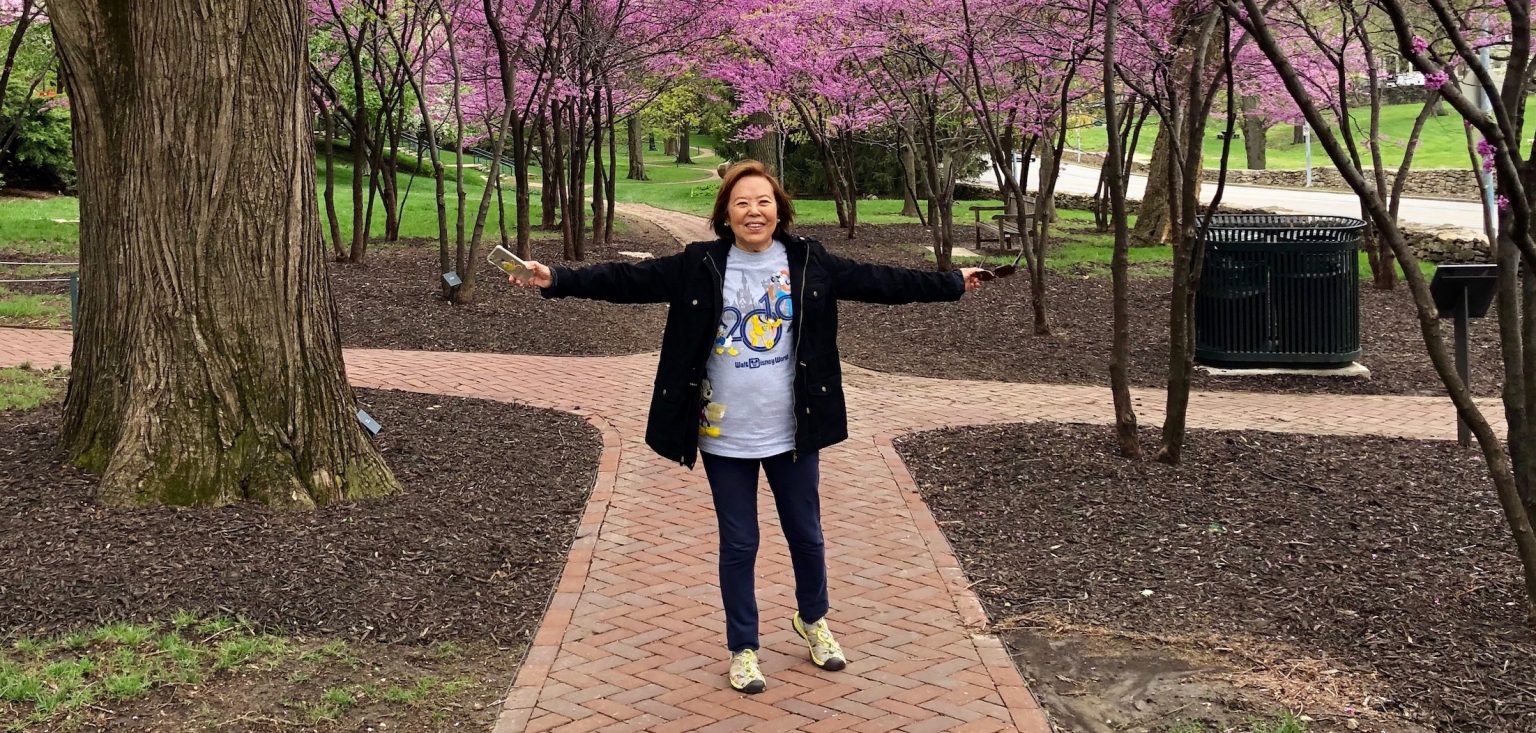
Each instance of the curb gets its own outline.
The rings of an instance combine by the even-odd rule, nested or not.
[[[601,432],[603,448],[591,493],[569,550],[566,564],[536,633],[519,666],[512,686],[505,698],[494,728],[494,733],[517,733],[525,729],[563,641],[570,627],[574,610],[587,581],[600,531],[610,505],[617,480],[622,447],[620,434],[607,420],[597,415],[585,414],[586,421]]]

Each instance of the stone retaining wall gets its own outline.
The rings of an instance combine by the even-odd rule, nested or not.
[[[1404,196],[1474,201],[1479,199],[1476,176],[1470,168],[1464,169],[1436,169],[1410,170],[1404,192]],[[1227,181],[1233,185],[1305,188],[1306,175],[1304,170],[1265,170],[1229,169]],[[1328,190],[1348,191],[1349,187],[1336,169],[1328,166],[1313,166],[1313,188]],[[1084,165],[1101,166],[1105,155],[1098,153],[1084,153],[1081,158]],[[1212,168],[1204,170],[1204,180],[1214,184],[1218,177],[1218,171]],[[1149,166],[1144,163],[1133,163],[1133,173],[1147,176]],[[1388,186],[1393,185],[1396,169],[1388,171]],[[1240,159],[1242,152],[1240,146],[1234,145],[1234,160]],[[1326,161],[1326,156],[1320,156],[1319,160]]]

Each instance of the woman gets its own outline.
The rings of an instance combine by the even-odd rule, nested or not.
[[[847,422],[836,342],[838,299],[890,304],[955,300],[981,285],[977,267],[943,273],[858,263],[829,253],[819,242],[789,233],[794,211],[786,192],[758,161],[745,161],[726,172],[709,218],[718,240],[690,244],[681,253],[637,263],[610,262],[573,270],[530,262],[531,277],[513,283],[542,289],[544,298],[579,297],[622,303],[670,303],[647,425],[646,441],[658,454],[692,468],[700,452],[713,498],[720,534],[719,571],[731,661],[728,681],[734,689],[753,694],[767,687],[757,662],[758,619],[753,569],[759,542],[756,499],[759,465],[766,473],[790,550],[798,609],[790,621],[819,669],[842,670],[846,658],[824,619],[829,609],[823,536],[820,523],[818,450],[847,438]]]

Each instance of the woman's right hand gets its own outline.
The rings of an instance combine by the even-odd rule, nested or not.
[[[553,278],[551,268],[536,261],[529,260],[525,262],[531,273],[528,277],[521,278],[510,275],[509,280],[513,285],[526,288],[532,287],[545,288],[552,286]]]

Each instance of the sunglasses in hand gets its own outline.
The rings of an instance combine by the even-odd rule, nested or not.
[[[1016,273],[1019,269],[1018,264],[1024,253],[1022,249],[1012,263],[1003,265],[989,270],[983,269],[976,273],[976,277],[983,282],[1001,278],[1006,278]]]

